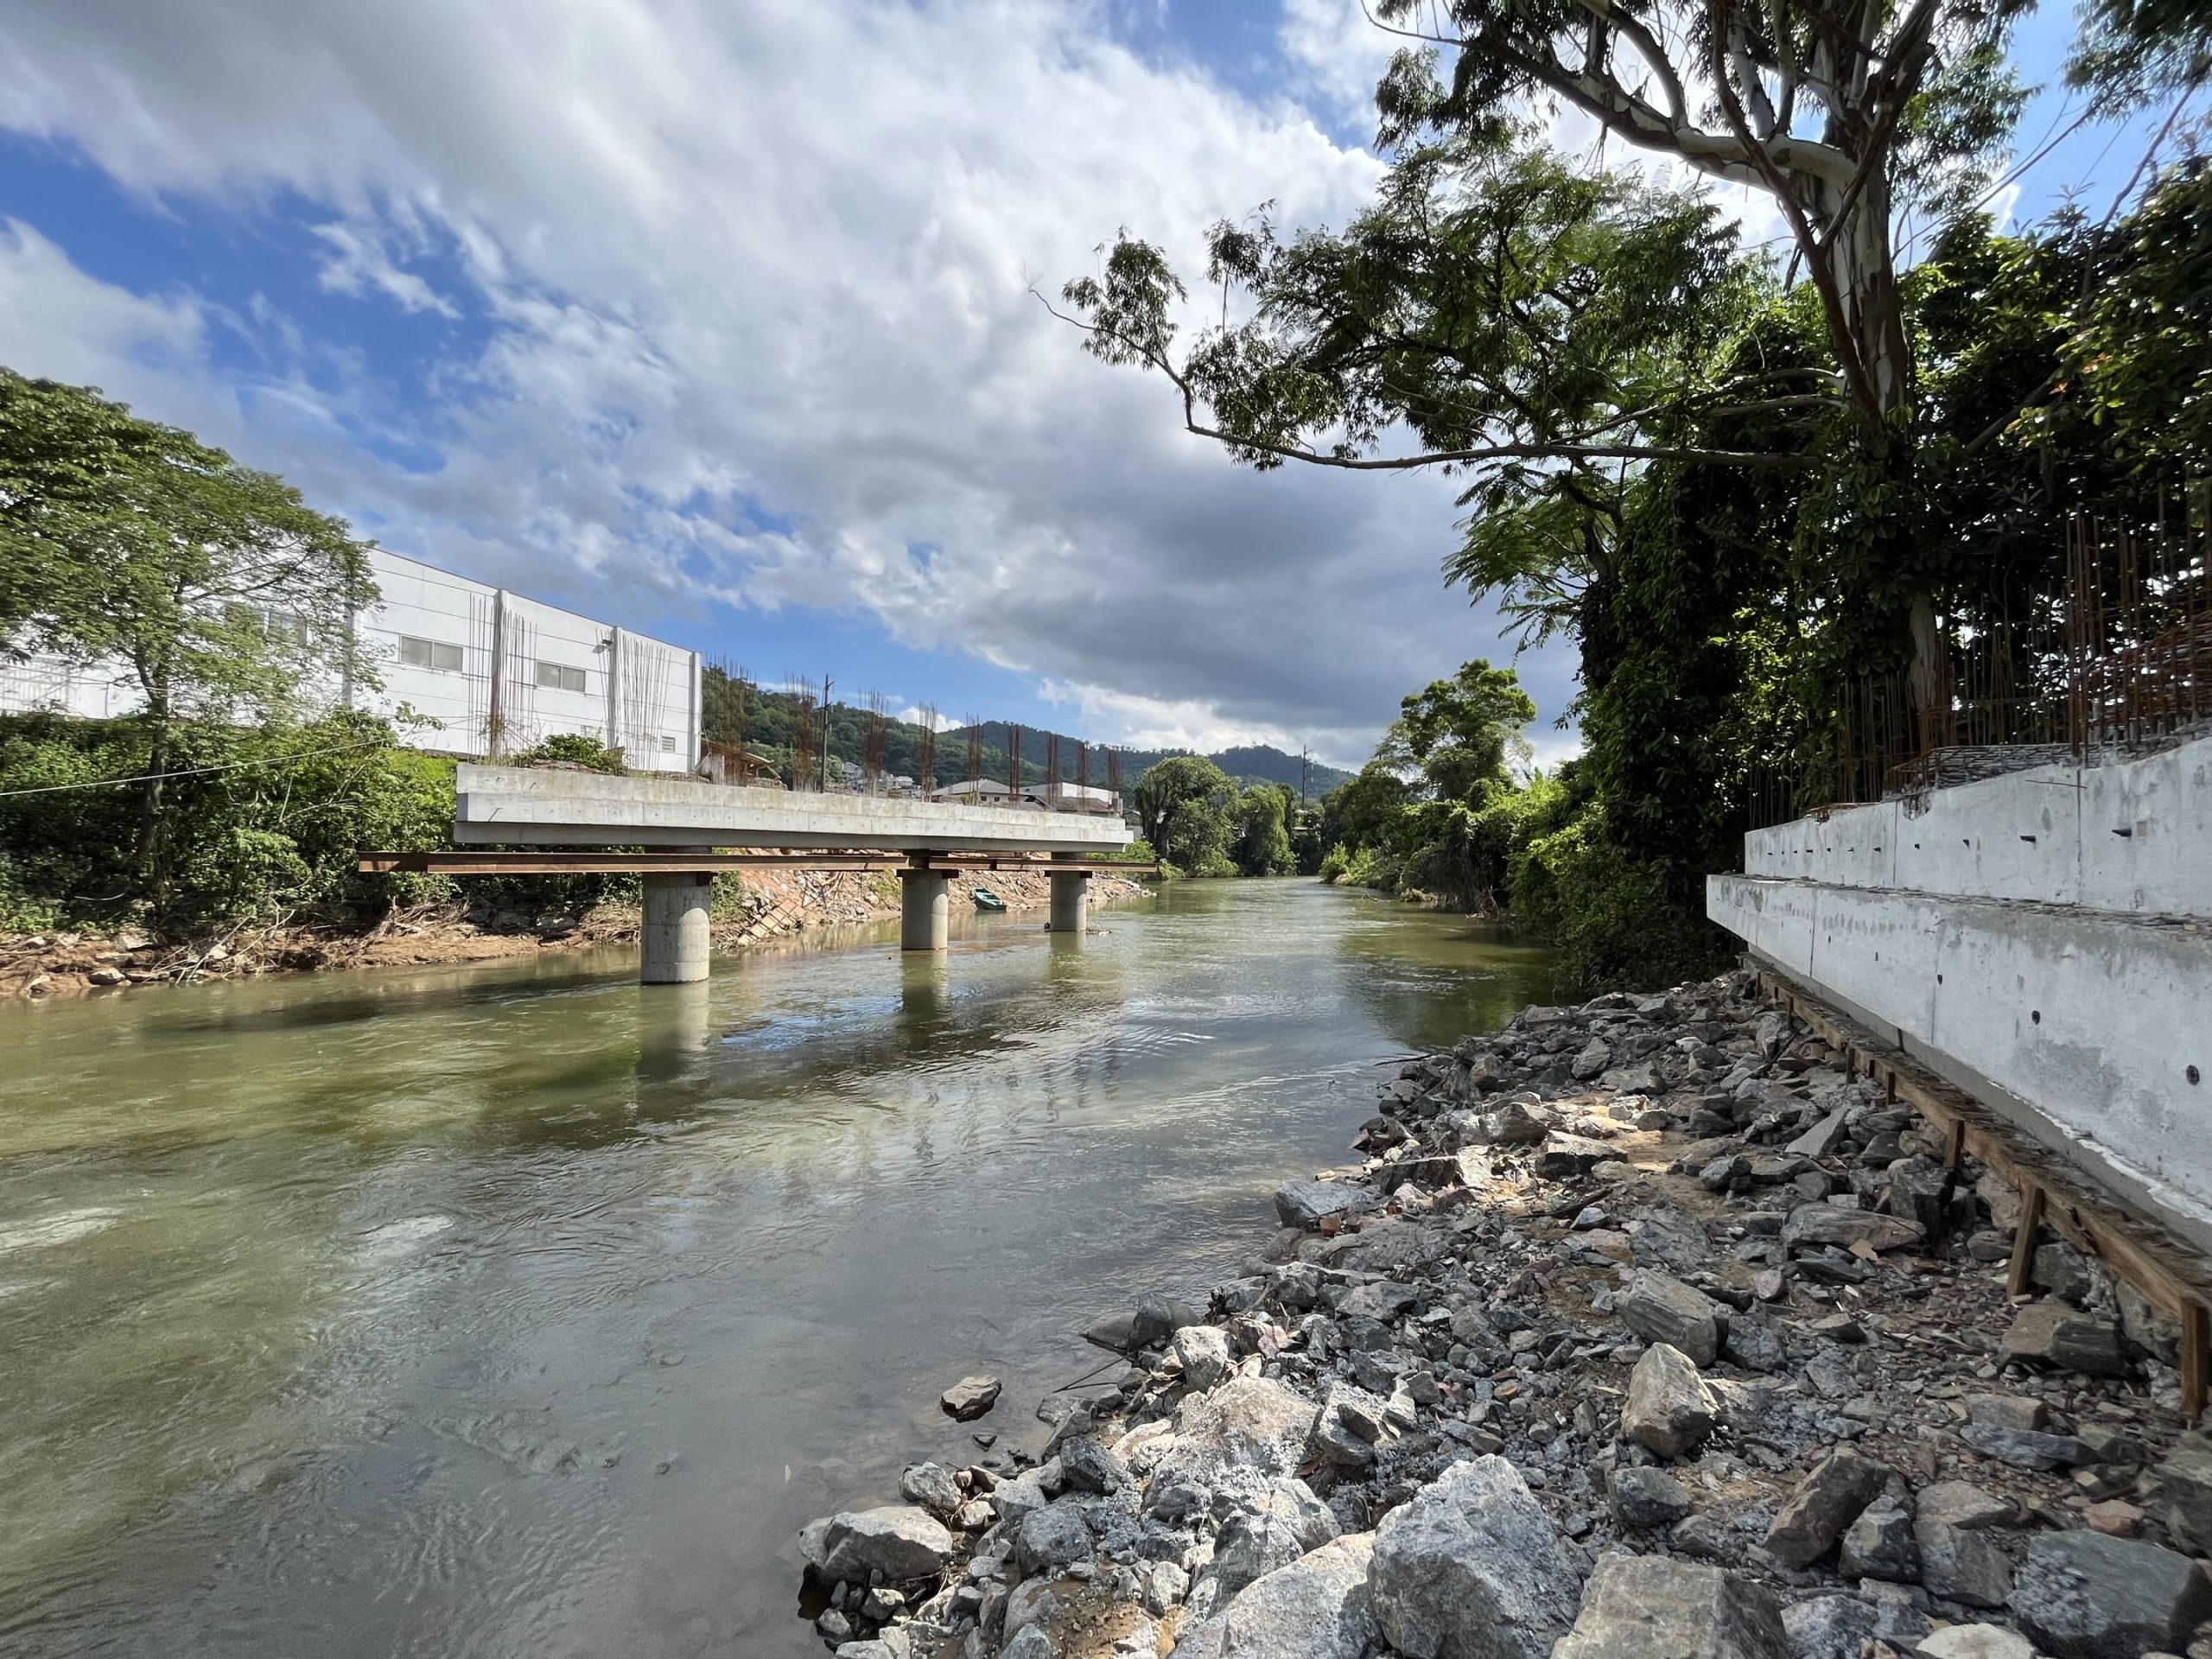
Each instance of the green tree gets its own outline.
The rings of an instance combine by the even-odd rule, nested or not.
[[[159,894],[166,830],[165,789],[182,726],[194,720],[289,719],[346,675],[367,678],[352,642],[351,615],[375,596],[364,548],[340,521],[313,511],[282,479],[243,466],[184,431],[140,418],[95,391],[0,372],[0,569],[12,571],[0,594],[0,622],[15,648],[48,650],[79,661],[120,661],[142,694],[148,741],[136,849],[143,880]]]
[[[1225,862],[1229,834],[1227,814],[1237,791],[1218,766],[1199,756],[1172,756],[1152,767],[1140,782],[1131,800],[1141,835],[1170,865],[1196,874],[1200,861]]]
[[[1296,867],[1287,824],[1296,805],[1296,790],[1286,785],[1257,785],[1243,791],[1236,802],[1233,812],[1236,831],[1230,855],[1241,875],[1262,876],[1292,874]]]
[[[1451,679],[1438,680],[1402,701],[1401,715],[1387,730],[1376,758],[1392,768],[1418,768],[1433,798],[1471,804],[1485,783],[1506,779],[1508,756],[1525,761],[1531,752],[1521,732],[1536,715],[1535,707],[1511,668],[1493,668],[1486,659],[1478,658],[1465,664]]]

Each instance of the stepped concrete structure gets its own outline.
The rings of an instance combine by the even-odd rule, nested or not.
[[[454,839],[460,847],[646,848],[698,855],[702,861],[687,868],[653,868],[644,873],[645,918],[641,938],[641,977],[647,982],[679,982],[704,978],[708,972],[709,884],[718,863],[707,861],[717,848],[799,855],[843,853],[900,855],[902,947],[911,950],[944,950],[950,936],[949,869],[972,857],[1026,859],[1039,855],[1070,868],[1052,872],[1050,926],[1079,934],[1086,928],[1090,859],[1118,853],[1133,837],[1118,816],[896,797],[810,793],[550,768],[464,765],[458,769]]]
[[[1708,915],[1744,939],[1755,960],[1864,1027],[2199,1249],[2212,1253],[2212,736],[2196,736],[2145,753],[2047,764],[1872,804],[1840,807],[1745,836],[1745,873],[1708,878]]]

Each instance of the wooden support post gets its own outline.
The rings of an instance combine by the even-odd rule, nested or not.
[[[2031,1288],[2034,1255],[2045,1203],[2044,1189],[2039,1185],[2030,1183],[2022,1188],[2022,1207],[2016,1229],[2008,1274],[2007,1294],[2012,1296],[2025,1295]]]
[[[1948,1169],[1955,1173],[1959,1168],[1966,1148],[1966,1124],[1962,1116],[1952,1120],[1947,1130],[1945,1163]],[[1890,1098],[1895,1098],[1893,1087]]]
[[[2184,1302],[2180,1311],[2181,1338],[2179,1352],[2182,1405],[2184,1419],[2193,1426],[2207,1406],[2208,1363],[2212,1361],[2212,1314],[2202,1302]]]

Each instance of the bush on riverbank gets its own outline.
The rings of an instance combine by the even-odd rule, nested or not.
[[[1390,893],[1408,902],[1505,918],[1558,946],[1567,982],[1583,988],[1669,982],[1715,972],[1727,962],[1728,948],[1698,903],[1703,868],[1631,849],[1589,760],[1568,760],[1554,775],[1533,769],[1522,779],[1508,772],[1507,757],[1527,753],[1519,731],[1535,709],[1512,672],[1477,661],[1408,699],[1366,770],[1324,799],[1319,830],[1330,849],[1318,868],[1324,880]]]
[[[353,869],[354,854],[364,846],[408,851],[447,844],[454,802],[454,763],[399,747],[387,723],[355,714],[294,725],[246,728],[200,721],[171,728],[167,789],[170,831],[162,892],[147,890],[138,849],[140,799],[132,783],[147,770],[153,735],[138,719],[84,721],[34,714],[0,718],[0,925],[20,928],[107,925],[125,918],[170,932],[290,912],[331,918],[432,899],[454,891],[442,877],[362,877]]]
[[[137,925],[173,938],[251,922],[371,923],[397,907],[465,898],[494,909],[579,913],[594,904],[635,897],[635,878],[582,876],[463,880],[410,873],[363,876],[353,868],[359,850],[424,851],[449,844],[454,803],[454,762],[401,747],[388,722],[352,713],[298,724],[247,728],[200,721],[171,728],[166,796],[168,829],[162,883],[150,888],[141,874],[137,779],[147,769],[152,736],[137,718],[86,721],[48,715],[0,716],[0,931]],[[563,752],[542,758],[589,766],[590,754]]]

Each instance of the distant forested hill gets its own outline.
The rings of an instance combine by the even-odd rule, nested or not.
[[[718,667],[705,669],[702,687],[702,734],[711,741],[737,743],[784,771],[791,763],[793,721],[802,704],[799,694],[779,689],[749,687],[741,703],[735,683]],[[1301,759],[1269,746],[1231,747],[1208,757],[1242,785],[1261,782],[1300,785]],[[830,752],[833,762],[857,764],[861,760],[868,715],[865,709],[837,701],[830,710]],[[920,776],[923,728],[918,724],[887,716],[884,724],[884,766],[892,775]],[[933,776],[940,785],[968,776],[969,728],[941,731],[936,739]],[[979,727],[981,775],[1002,781],[1007,775],[1008,728],[1002,721],[985,721]],[[1054,733],[1024,726],[1018,730],[1023,781],[1044,782],[1048,745]],[[1187,750],[1124,750],[1118,751],[1121,781],[1125,793],[1157,762]],[[1306,769],[1307,789],[1315,798],[1351,778],[1351,773],[1315,761]],[[1059,734],[1060,778],[1068,782],[1077,778],[1077,738]],[[1107,750],[1093,744],[1087,769],[1091,784],[1103,786],[1108,777]],[[805,704],[814,721],[821,720],[818,702]]]

